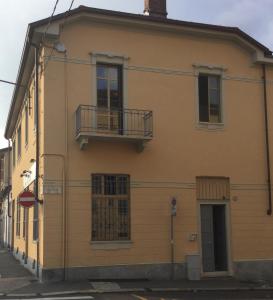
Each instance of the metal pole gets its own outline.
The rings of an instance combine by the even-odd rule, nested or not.
[[[175,197],[173,197],[171,203],[171,280],[174,280],[175,276],[175,270],[174,253],[174,218],[176,215],[176,206],[177,202]]]
[[[25,240],[26,238],[25,244],[26,242],[25,247],[26,247],[25,252],[25,263],[27,263],[29,252],[29,231],[28,233],[29,229],[29,208],[25,208],[24,214],[26,214],[25,217],[26,218],[24,226],[25,226]]]
[[[267,176],[268,196],[268,208],[267,213],[268,215],[272,215],[272,202],[271,183],[271,172],[270,155],[269,136],[268,114],[267,87],[266,68],[265,64],[262,65],[263,74],[263,78],[264,104],[265,124],[265,128],[266,148],[266,154],[267,172]]]
[[[172,212],[171,215],[171,280],[174,280],[174,216]]]

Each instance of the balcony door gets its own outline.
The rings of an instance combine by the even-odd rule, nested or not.
[[[104,132],[107,134],[122,134],[123,130],[123,116],[122,85],[122,70],[121,66],[117,65],[103,64],[97,64],[97,105],[96,122],[97,130]]]

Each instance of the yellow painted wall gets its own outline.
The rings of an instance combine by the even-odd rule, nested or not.
[[[29,98],[25,98],[28,103],[29,110],[28,121],[28,144],[25,140],[26,129],[25,116],[25,101],[22,107],[12,139],[16,141],[16,148],[12,150],[16,152],[16,162],[14,168],[12,165],[12,197],[17,204],[17,198],[22,191],[24,190],[22,174],[24,170],[30,170],[32,164],[31,159],[36,160],[36,132],[34,120],[35,95],[34,76],[34,71],[28,83]],[[27,244],[26,237],[23,237],[23,229],[24,207],[20,208],[21,212],[20,223],[20,235],[16,235],[17,209],[15,204],[14,227],[14,250],[15,252],[19,251],[20,255],[28,252],[28,257],[37,260],[37,241],[34,241],[33,236],[33,214],[34,208],[32,207],[28,209],[28,247]],[[41,205],[39,207],[39,229],[40,251],[40,264],[43,265],[43,247],[41,246],[43,243],[43,209]],[[40,89],[39,87],[40,110],[40,122],[41,133],[43,130],[43,99],[44,101],[43,92],[43,75],[41,74],[39,78]],[[18,140],[17,130],[21,124],[21,155],[19,158],[17,154]],[[41,134],[40,142],[41,152],[43,152],[44,143],[43,142],[43,135]],[[30,186],[30,190],[34,192],[34,182]],[[43,172],[43,166],[41,161],[40,168],[40,172]],[[40,199],[42,200],[42,195],[40,195]],[[41,182],[39,187],[42,188]]]
[[[272,238],[273,218],[266,215],[267,205],[263,93],[261,66],[253,64],[252,54],[234,42],[186,35],[109,25],[81,21],[73,24],[67,23],[60,39],[67,48],[67,64],[63,55],[53,52],[45,70],[42,94],[44,101],[41,112],[44,116],[42,138],[44,158],[43,181],[53,180],[60,187],[63,179],[64,155],[66,172],[67,234],[67,263],[69,267],[170,262],[170,197],[177,197],[178,209],[175,225],[175,262],[184,262],[187,254],[200,253],[199,245],[198,208],[195,187],[196,176],[225,176],[230,178],[231,184],[230,216],[231,222],[231,256],[234,261],[272,258],[273,244]],[[75,137],[75,111],[80,104],[92,104],[92,93],[93,83],[90,52],[108,52],[129,57],[128,81],[128,108],[152,110],[154,115],[154,136],[142,153],[136,153],[134,145],[125,143],[91,142],[85,150],[81,151]],[[131,190],[131,245],[130,249],[97,250],[91,242],[91,173],[116,173],[129,174],[133,184]],[[226,67],[223,82],[223,94],[225,123],[223,129],[217,130],[200,129],[196,123],[197,109],[196,78],[193,64],[202,64]],[[48,268],[57,268],[63,265],[63,194],[48,194],[44,195],[43,211],[45,220],[43,240],[43,267]],[[273,68],[269,67],[268,78],[269,116],[273,116],[273,107],[270,101],[273,96]],[[198,241],[190,242],[187,237],[192,233],[198,233]],[[17,178],[23,167],[23,162],[13,176]],[[273,121],[270,117],[270,132],[272,138]],[[15,242],[21,249],[23,244],[19,240]],[[44,55],[49,56],[49,49]]]

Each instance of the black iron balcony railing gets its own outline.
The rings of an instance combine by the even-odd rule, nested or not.
[[[132,139],[151,139],[153,135],[153,115],[151,111],[132,109],[123,109],[119,110],[103,108],[99,108],[95,106],[87,105],[80,105],[76,112],[76,137],[85,136],[97,136],[122,137]]]

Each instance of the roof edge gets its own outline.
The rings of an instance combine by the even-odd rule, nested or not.
[[[20,88],[23,88],[20,85],[22,78],[25,65],[27,56],[28,56],[30,45],[29,41],[32,39],[33,31],[34,26],[33,28],[29,23],[27,30],[24,44],[21,56],[20,63],[17,75],[16,81],[16,85],[14,89],[10,106],[6,123],[5,129],[4,136],[7,140],[11,138],[8,134],[9,127],[11,119],[13,108],[14,110],[15,100],[17,95]]]
[[[152,16],[147,16],[140,14],[136,14],[125,12],[115,11],[83,6],[82,5],[72,10],[61,13],[57,15],[36,21],[29,24],[26,34],[24,46],[22,52],[19,68],[16,81],[17,85],[14,89],[7,119],[4,135],[6,139],[12,138],[9,133],[10,125],[15,104],[19,89],[19,85],[21,82],[27,58],[29,53],[30,47],[29,41],[31,41],[33,36],[34,29],[40,26],[47,25],[50,19],[52,22],[56,21],[73,16],[79,13],[91,13],[98,14],[106,16],[115,17],[119,17],[142,21],[154,23],[158,23],[163,24],[189,27],[199,29],[204,29],[221,32],[233,34],[237,35],[262,51],[267,58],[273,58],[272,54],[273,52],[267,47],[237,27],[233,27],[194,22],[188,21],[184,21]]]

